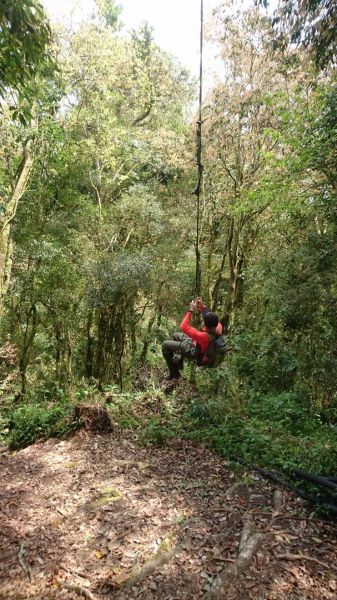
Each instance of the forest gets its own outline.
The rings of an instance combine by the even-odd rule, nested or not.
[[[224,476],[229,486],[239,469],[259,469],[297,486],[289,505],[303,531],[287,538],[290,529],[279,532],[276,544],[292,544],[297,535],[308,545],[275,555],[275,563],[301,560],[317,568],[334,569],[333,546],[324,546],[328,567],[319,553],[308,555],[324,536],[324,526],[299,515],[296,494],[310,500],[319,514],[337,513],[337,86],[336,82],[337,18],[333,0],[297,1],[282,0],[274,13],[266,2],[238,3],[221,0],[204,27],[204,43],[216,48],[218,68],[212,84],[204,88],[200,115],[198,111],[199,80],[157,43],[150,23],[128,33],[122,28],[123,10],[114,0],[97,0],[93,15],[75,29],[51,25],[40,0],[1,0],[0,11],[0,455],[8,483],[15,475],[17,487],[29,472],[36,483],[47,467],[54,473],[61,456],[69,480],[83,463],[81,487],[67,489],[68,498],[84,498],[90,518],[82,540],[92,559],[111,566],[110,574],[86,570],[84,553],[76,570],[69,557],[60,569],[80,580],[76,586],[52,571],[63,551],[56,529],[67,539],[67,519],[76,524],[77,514],[43,491],[46,514],[57,506],[54,521],[29,533],[14,529],[12,514],[4,512],[10,532],[4,542],[30,588],[16,587],[6,571],[5,599],[54,599],[83,597],[154,598],[259,598],[296,600],[301,597],[259,575],[259,583],[246,581],[244,595],[221,595],[251,560],[265,536],[265,527],[274,527],[282,510],[275,499],[273,513],[263,513],[256,535],[246,521],[237,557],[225,554],[233,564],[223,571],[208,556],[209,535],[215,540],[223,511],[220,471],[230,465]],[[186,361],[177,385],[166,387],[167,370],[161,347],[177,331],[190,303],[199,293],[210,310],[217,314],[222,325],[227,349],[224,360],[215,368],[202,368]],[[149,502],[142,514],[137,499],[125,510],[117,537],[93,533],[96,515],[101,527],[123,494],[112,487],[105,455],[112,456],[114,477],[127,473],[135,487],[145,475],[147,460],[159,481],[158,514]],[[133,552],[110,564],[114,552],[121,552],[129,507],[134,524],[139,518],[157,518],[159,528],[170,514],[175,524],[152,549],[150,562],[133,565]],[[165,577],[167,563],[187,549],[171,541],[189,529],[194,510],[203,515],[210,500],[218,522],[202,521],[203,556],[169,581],[151,579],[159,564]],[[252,513],[259,514],[266,492],[246,470],[237,497],[234,483],[223,498],[245,524],[245,484],[256,485]],[[300,572],[307,600],[332,599],[337,588],[335,576]],[[49,555],[51,563],[47,589],[42,590],[35,574]],[[99,472],[106,491],[92,503],[86,494]],[[98,426],[116,437],[76,437],[79,430]],[[35,519],[40,500],[33,496],[30,518]],[[186,488],[173,511],[171,501]],[[255,568],[268,559],[258,554]],[[279,581],[287,575],[273,567]],[[263,596],[256,584],[271,591]],[[308,482],[307,473],[322,479]],[[293,565],[290,577],[300,578]],[[195,328],[202,324],[192,315]]]

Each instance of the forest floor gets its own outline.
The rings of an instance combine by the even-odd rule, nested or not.
[[[118,431],[111,435],[93,435],[83,432],[65,441],[50,439],[14,453],[4,452],[0,455],[1,482],[0,487],[0,599],[76,600],[81,596],[91,599],[156,599],[167,600],[211,597],[241,600],[323,600],[337,598],[337,526],[312,515],[302,501],[283,492],[283,506],[276,511],[273,502],[273,487],[252,472],[230,469],[225,462],[200,445],[178,441],[165,448],[140,448],[131,434]],[[238,548],[246,522],[253,522],[259,535],[253,534],[250,539],[257,542],[249,560],[238,561]],[[225,582],[225,595],[208,593],[214,580]],[[244,568],[233,577],[236,566]]]

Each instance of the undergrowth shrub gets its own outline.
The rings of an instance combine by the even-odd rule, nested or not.
[[[173,431],[169,428],[162,424],[160,420],[155,419],[145,425],[141,430],[139,434],[138,440],[141,445],[146,446],[157,446],[161,447],[166,445],[169,440],[174,436]]]
[[[33,443],[38,439],[62,435],[71,430],[72,426],[70,415],[70,408],[65,404],[46,405],[26,404],[14,410],[7,415],[7,426],[9,431],[8,440],[9,447],[14,448],[18,448],[26,446]]]
[[[187,411],[185,436],[209,444],[225,457],[231,459],[239,458],[263,467],[271,467],[289,470],[295,467],[318,473],[334,473],[337,462],[336,428],[323,423],[320,416],[312,409],[302,406],[289,394],[281,394],[275,397],[249,399],[241,412],[231,410],[230,403],[223,398],[198,399],[191,403]]]

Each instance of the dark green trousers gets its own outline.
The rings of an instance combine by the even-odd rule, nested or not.
[[[191,350],[194,346],[193,340],[181,332],[174,332],[172,340],[165,340],[162,345],[162,353],[169,369],[170,377],[179,377],[180,375],[179,371],[183,368],[183,359],[186,358],[190,361],[192,359]],[[175,355],[181,356],[176,361]]]

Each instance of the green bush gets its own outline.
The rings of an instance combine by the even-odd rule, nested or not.
[[[138,438],[139,443],[144,446],[164,446],[172,436],[173,432],[158,421],[157,420],[153,420],[146,425],[140,432]]]
[[[289,394],[281,394],[275,397],[256,398],[246,403],[245,410],[236,414],[224,410],[226,404],[223,399],[213,399],[203,402],[201,398],[191,404],[187,413],[185,437],[207,443],[228,459],[240,458],[263,467],[272,467],[290,471],[293,467],[301,468],[321,474],[334,472],[337,461],[336,431],[334,427],[322,423],[319,415],[304,407]]]
[[[33,404],[21,406],[8,415],[8,426],[9,430],[8,443],[11,448],[17,448],[26,446],[35,442],[37,439],[50,437],[63,434],[71,429],[71,422],[69,418],[69,408],[64,404],[58,404],[51,406],[44,406]]]

